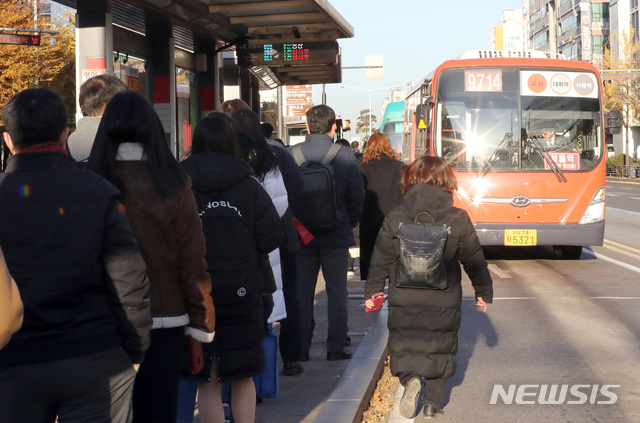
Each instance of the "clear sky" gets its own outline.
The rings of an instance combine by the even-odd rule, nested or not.
[[[380,111],[385,97],[389,97],[389,87],[398,86],[405,90],[409,82],[413,85],[443,62],[456,57],[466,50],[488,48],[490,30],[503,20],[503,10],[522,8],[522,0],[328,0],[331,4],[354,29],[355,37],[348,39],[338,39],[342,52],[342,67],[365,66],[365,56],[382,54],[384,65],[384,79],[366,79],[364,69],[343,69],[342,84],[367,89],[382,88],[371,93],[372,110],[379,121]],[[340,84],[326,84],[327,104],[345,119],[350,119],[353,127],[361,110],[369,108],[369,92],[362,89],[340,88]],[[314,85],[313,90],[313,104],[320,104],[322,100],[322,85]],[[344,134],[348,141],[357,134],[353,131]]]

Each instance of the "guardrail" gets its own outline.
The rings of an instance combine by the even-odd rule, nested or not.
[[[612,168],[607,167],[606,172],[606,176],[613,177],[626,178],[631,179],[640,178],[640,167],[633,165],[625,165]]]

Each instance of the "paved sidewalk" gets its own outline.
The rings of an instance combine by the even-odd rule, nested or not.
[[[360,281],[358,270],[356,265],[356,275],[349,276],[348,289],[349,334],[352,344],[344,349],[356,353],[352,360],[326,361],[327,311],[327,298],[324,279],[320,276],[317,284],[314,311],[316,325],[310,353],[310,361],[302,363],[304,367],[303,373],[293,376],[283,376],[280,356],[280,386],[279,397],[272,399],[264,399],[256,408],[256,423],[286,423],[313,422],[326,420],[338,423],[345,423],[341,417],[337,417],[331,405],[344,404],[339,397],[349,396],[349,404],[359,406],[362,398],[368,394],[366,385],[373,378],[368,372],[374,370],[386,344],[386,333],[382,333],[378,330],[363,343],[364,339],[371,331],[380,312],[366,313],[364,303],[364,281]],[[194,423],[202,423],[197,414]],[[277,334],[280,326],[276,324],[274,328]],[[324,407],[328,401],[330,406]],[[345,407],[337,407],[344,411]],[[346,383],[347,379],[352,382]]]

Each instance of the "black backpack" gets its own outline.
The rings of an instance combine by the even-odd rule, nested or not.
[[[448,285],[446,268],[443,259],[443,255],[448,236],[448,232],[444,225],[418,223],[419,217],[424,214],[430,217],[433,223],[435,223],[432,217],[426,211],[417,215],[413,223],[403,223],[399,228],[396,236],[400,244],[400,256],[396,274],[396,286],[400,288],[446,289]]]
[[[338,193],[333,168],[331,164],[341,147],[337,144],[332,144],[322,162],[306,160],[300,146],[292,147],[292,154],[300,169],[303,182],[303,190],[300,203],[305,205],[305,216],[296,217],[312,234],[336,230],[340,222],[340,213],[338,199]]]

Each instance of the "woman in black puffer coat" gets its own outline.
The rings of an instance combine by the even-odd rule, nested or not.
[[[406,169],[401,180],[402,191],[405,197],[402,205],[394,207],[385,219],[377,239],[365,288],[365,299],[384,289],[385,278],[389,277],[389,343],[391,372],[399,377],[405,389],[399,408],[402,415],[408,418],[413,417],[423,378],[425,382],[423,397],[425,418],[433,418],[439,413],[445,398],[445,378],[455,374],[458,345],[457,332],[460,326],[462,291],[460,262],[471,281],[475,292],[476,304],[486,310],[487,303],[491,303],[493,298],[492,282],[482,249],[473,226],[466,211],[453,206],[453,192],[457,190],[457,182],[450,166],[441,157],[421,156]],[[396,286],[396,271],[400,255],[399,242],[396,235],[401,224],[414,222],[419,213],[428,213],[437,225],[444,225],[449,233],[443,255],[446,270],[447,288],[443,290],[400,288]],[[373,305],[370,299],[366,301],[369,308]]]
[[[400,181],[404,164],[397,159],[397,154],[393,149],[387,136],[376,131],[369,139],[359,169],[362,175],[366,193],[363,206],[363,210],[359,224],[360,250],[360,273],[362,281],[368,279],[368,273],[376,239],[385,217],[393,206],[400,204],[402,200]]]
[[[216,333],[213,343],[212,383],[199,383],[199,411],[203,421],[224,421],[220,382],[231,381],[232,399],[232,412],[237,422],[252,422],[254,418],[256,393],[252,377],[262,373],[265,363],[263,344],[264,330],[262,294],[263,280],[258,265],[258,256],[267,254],[279,246],[282,235],[281,220],[269,196],[255,177],[251,167],[238,156],[232,118],[215,111],[202,120],[194,131],[192,155],[181,163],[192,180],[192,186],[202,223],[206,244],[206,259],[212,282],[211,293],[216,310]]]

